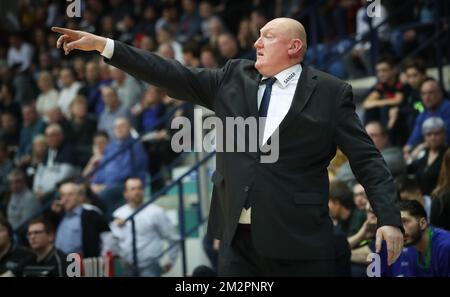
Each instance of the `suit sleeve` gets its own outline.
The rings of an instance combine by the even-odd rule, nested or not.
[[[145,50],[135,48],[118,41],[114,41],[114,53],[111,59],[104,58],[107,63],[121,69],[137,78],[157,86],[166,90],[171,97],[188,101],[192,103],[201,105],[214,111],[214,99],[219,88],[223,77],[226,72],[227,66],[221,69],[215,70],[185,67],[177,61],[166,59]]]
[[[336,133],[335,137],[336,143],[348,158],[351,168],[359,183],[364,187],[371,205],[378,219],[378,225],[382,226],[386,225],[397,226],[402,229],[400,212],[396,204],[397,196],[393,178],[381,154],[375,146],[363,127],[361,122],[355,111],[355,106],[353,102],[353,95],[351,86],[345,83],[341,89],[337,108],[336,119]]]

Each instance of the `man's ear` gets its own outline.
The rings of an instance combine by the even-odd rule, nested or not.
[[[301,51],[302,47],[303,49],[303,44],[301,40],[299,39],[293,39],[289,47],[288,52],[289,56],[294,56],[298,55]]]
[[[428,226],[428,223],[426,218],[421,218],[419,221],[419,226],[421,231],[425,230]]]

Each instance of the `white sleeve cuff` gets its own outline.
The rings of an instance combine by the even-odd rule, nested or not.
[[[106,43],[105,47],[101,53],[101,55],[108,59],[111,59],[113,55],[114,51],[114,41],[112,39],[108,38]]]

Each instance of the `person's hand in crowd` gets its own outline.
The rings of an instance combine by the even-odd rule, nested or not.
[[[162,273],[166,273],[170,271],[172,267],[172,264],[170,263],[168,263],[166,264],[161,267]]]
[[[388,256],[388,266],[392,265],[399,257],[403,249],[404,240],[403,235],[399,227],[391,226],[386,226],[381,227],[377,229],[376,236],[376,252],[379,253],[381,249],[382,239],[386,241],[387,252]]]
[[[387,126],[390,131],[394,126],[398,118],[399,112],[399,108],[397,107],[391,107],[389,110],[389,118]]]
[[[216,239],[214,239],[213,242],[213,249],[217,251],[219,250],[220,244],[220,240]]]
[[[95,50],[101,53],[105,49],[107,39],[103,37],[95,35],[90,33],[77,30],[73,30],[65,28],[57,27],[52,27],[52,31],[62,34],[58,39],[56,44],[57,48],[63,47],[65,54],[68,55],[72,50],[76,49],[84,51],[93,51]]]
[[[92,191],[96,194],[100,194],[105,188],[105,185],[101,184],[92,184],[91,187]]]
[[[32,160],[30,155],[25,155],[16,160],[16,165],[19,167],[25,166],[29,164],[31,164],[31,162]]]
[[[54,200],[51,206],[51,210],[56,213],[60,213],[62,210],[63,206],[60,200],[59,199],[55,199],[57,200]]]
[[[120,218],[116,218],[115,217],[114,222],[118,227],[123,227],[125,224],[126,223],[125,220],[124,220]]]

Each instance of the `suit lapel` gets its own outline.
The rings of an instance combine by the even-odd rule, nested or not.
[[[282,132],[303,109],[309,100],[311,95],[315,89],[317,81],[317,77],[314,73],[308,66],[304,65],[300,79],[299,79],[291,106],[288,112],[285,117],[282,121],[279,127],[279,133],[281,134]]]
[[[247,104],[249,112],[249,116],[256,117],[254,118],[258,119],[258,115],[257,96],[259,85],[262,75],[258,73],[256,69],[254,68],[254,64],[251,64],[246,70],[247,74],[249,78],[245,84],[245,99],[247,102]]]

